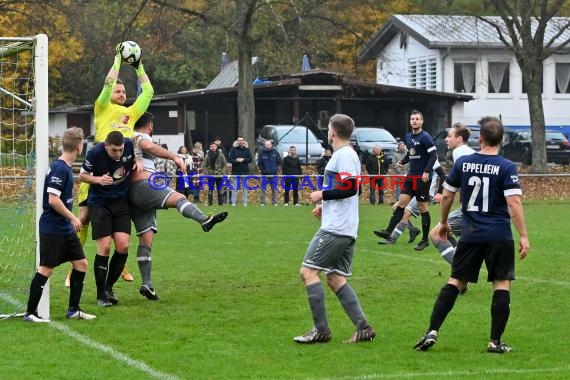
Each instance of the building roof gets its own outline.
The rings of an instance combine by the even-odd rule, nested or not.
[[[274,94],[283,93],[286,98],[291,89],[298,91],[296,97],[314,97],[316,93],[342,95],[348,99],[374,98],[379,100],[426,99],[436,98],[449,100],[466,101],[474,100],[471,95],[395,86],[362,81],[349,76],[343,73],[320,69],[313,69],[309,71],[275,75],[264,77],[264,82],[253,86],[256,97],[262,97],[270,93]],[[214,97],[237,96],[238,88],[235,84],[227,87],[198,89],[155,95],[150,105],[155,106],[176,105],[179,100],[187,98],[206,96]],[[88,112],[92,111],[94,105],[86,105],[82,106],[50,108],[50,113],[65,113]],[[128,99],[129,104],[135,99]]]
[[[359,54],[359,61],[363,62],[368,60],[377,58],[381,51],[400,33],[405,33],[399,38],[405,38],[408,34],[428,48],[467,48],[471,47],[486,48],[505,48],[494,26],[474,16],[436,15],[406,15],[396,14],[379,30],[374,33],[366,45]],[[545,31],[545,42],[551,40],[561,30],[570,23],[570,17],[555,17],[550,20]],[[503,20],[498,16],[482,16],[487,20],[502,27],[506,41],[511,42]],[[556,42],[551,46],[556,47],[565,41],[570,40],[570,30],[566,29],[557,37]],[[533,34],[539,21],[533,18],[532,25]]]
[[[452,93],[395,86],[357,80],[343,73],[327,70],[313,69],[309,71],[285,74],[280,74],[264,77],[264,82],[253,87],[256,96],[266,93],[286,92],[293,88],[299,91],[299,96],[303,98],[303,94],[313,94],[319,92],[333,92],[337,94],[344,94],[346,98],[365,96],[369,98],[386,99],[421,98],[437,97],[441,99],[464,101],[474,100],[472,96],[458,93]],[[154,103],[205,95],[218,96],[237,94],[238,86],[230,86],[223,88],[207,88],[157,95],[152,99]]]
[[[215,78],[208,84],[206,88],[210,89],[229,87],[237,86],[239,79],[238,62],[237,60],[231,62],[225,66]]]

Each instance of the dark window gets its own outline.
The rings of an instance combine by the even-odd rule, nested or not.
[[[454,91],[460,93],[475,93],[475,63],[454,63]]]

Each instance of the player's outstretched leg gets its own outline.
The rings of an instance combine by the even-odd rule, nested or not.
[[[202,228],[204,232],[209,232],[216,224],[221,222],[225,220],[229,213],[224,211],[216,214],[210,215],[207,220],[203,223],[202,224]]]
[[[217,224],[221,222],[227,218],[228,214],[226,211],[211,215],[204,214],[200,209],[190,202],[181,194],[173,192],[167,199],[165,206],[167,207],[176,207],[180,213],[185,217],[196,221],[201,224],[203,231],[208,232]]]

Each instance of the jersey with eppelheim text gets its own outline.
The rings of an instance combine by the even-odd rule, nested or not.
[[[409,154],[409,165],[410,163],[409,175],[423,175],[424,171],[429,160],[430,153],[436,150],[433,140],[430,134],[422,130],[419,134],[414,134],[411,132],[406,135],[406,144]]]
[[[111,200],[119,198],[126,197],[133,168],[135,158],[133,145],[130,139],[125,138],[123,155],[117,161],[113,160],[108,154],[105,148],[105,143],[100,143],[94,146],[87,154],[81,170],[94,176],[102,176],[107,174],[113,178],[112,184],[103,186],[98,184],[91,184],[88,197],[88,205],[99,207],[103,206]]]
[[[512,162],[499,155],[486,155],[479,153],[460,157],[455,163],[445,182],[444,187],[451,192],[460,192],[463,214],[461,240],[468,242],[489,242],[512,241],[513,239],[507,202],[505,197],[522,195],[516,165]]]
[[[73,183],[74,183],[72,171],[65,161],[56,158],[51,164],[46,175],[43,192],[43,211],[39,219],[39,232],[44,234],[59,235],[67,235],[75,233],[73,226],[69,220],[55,210],[49,203],[49,194],[53,194],[59,197],[68,210],[72,211],[73,201]]]
[[[359,220],[358,210],[359,204],[359,198],[358,193],[348,198],[323,201],[321,224],[321,229],[342,236],[349,236],[356,239],[357,235]],[[341,181],[347,178],[358,178],[361,173],[361,165],[357,154],[351,146],[344,146],[335,151],[325,168],[324,177],[323,189],[332,189],[346,186],[346,182]]]

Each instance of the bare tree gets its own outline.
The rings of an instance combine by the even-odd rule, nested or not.
[[[532,135],[532,171],[542,173],[546,171],[545,127],[545,120],[542,99],[543,73],[543,61],[555,53],[565,48],[570,42],[567,31],[570,27],[570,20],[555,17],[567,0],[493,0],[493,3],[502,23],[492,18],[482,16],[478,17],[495,28],[501,41],[512,51],[522,72],[523,82],[526,87],[528,101]]]
[[[238,48],[238,66],[239,78],[237,103],[238,111],[238,133],[250,142],[255,140],[255,106],[253,84],[252,56],[258,44],[269,35],[280,33],[287,34],[285,26],[293,20],[301,20],[306,15],[318,8],[324,0],[302,0],[285,2],[272,0],[234,0],[234,7],[227,7],[227,1],[209,1],[204,4],[196,3],[196,9],[180,6],[166,0],[150,0],[156,4],[173,9],[191,18],[199,19],[207,24],[221,28],[234,40]],[[252,148],[256,144],[251,144]]]

